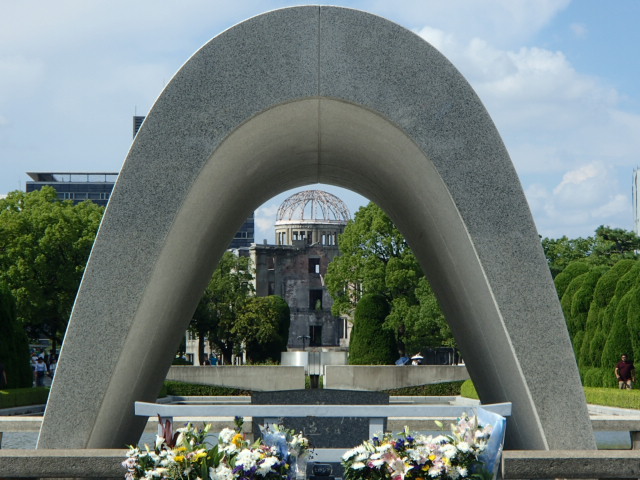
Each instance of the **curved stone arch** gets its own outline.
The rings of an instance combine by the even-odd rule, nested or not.
[[[595,448],[584,397],[564,321],[526,200],[508,155],[489,116],[468,83],[442,55],[416,35],[380,17],[344,8],[313,6],[278,10],[247,20],[211,40],[181,68],[154,105],[132,145],[105,214],[70,320],[38,443],[39,448],[117,447],[136,441],[145,421],[132,416],[134,400],[153,401],[200,295],[227,243],[250,212],[262,202],[289,188],[318,182],[339,185],[358,192],[379,204],[404,233],[436,291],[483,401],[513,401],[506,441],[511,448]]]

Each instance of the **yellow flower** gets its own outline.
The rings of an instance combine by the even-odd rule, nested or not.
[[[244,438],[243,434],[238,433],[233,437],[232,442],[235,446],[239,448],[242,446],[244,439]]]
[[[195,459],[198,460],[201,458],[206,457],[208,452],[204,451],[196,454]]]
[[[181,452],[183,452],[187,450],[188,449],[184,446],[181,446],[176,449],[176,451]]]
[[[432,455],[428,455],[430,456],[428,457],[431,462],[432,460],[432,462],[436,460],[436,458],[437,458],[435,454],[430,454]]]
[[[175,457],[175,461],[178,462],[183,462],[185,460],[185,456],[181,455],[179,455]]]

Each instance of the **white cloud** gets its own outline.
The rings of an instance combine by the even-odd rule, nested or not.
[[[255,233],[255,239],[256,243],[261,243],[263,239],[267,239],[267,241],[273,243],[275,236],[274,224],[275,226],[276,215],[279,205],[274,203],[266,204],[262,206],[255,211],[255,218],[254,216],[256,230]]]
[[[526,195],[533,213],[537,220],[538,228],[544,236],[558,237],[562,235],[575,236],[592,235],[596,227],[603,224],[624,226],[622,228],[630,228],[630,200],[628,196],[621,193],[615,171],[612,167],[597,163],[590,163],[566,172],[559,183],[552,190],[539,183],[533,184],[526,189]]]
[[[471,2],[466,0],[431,0],[427,3],[423,0],[397,0],[393,2],[382,0],[373,3],[369,1],[360,3],[362,9],[375,11],[382,15],[410,26],[429,25],[439,30],[458,33],[462,39],[469,40],[468,35],[480,37],[496,45],[502,45],[525,42],[546,25],[561,11],[569,5],[570,0],[537,0],[533,2],[526,0],[487,0]]]
[[[586,25],[582,23],[572,23],[569,27],[571,32],[576,38],[583,39],[587,37],[588,33],[588,29]]]

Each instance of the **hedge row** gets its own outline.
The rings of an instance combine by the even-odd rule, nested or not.
[[[603,387],[616,386],[612,371],[623,353],[630,354],[632,360],[640,359],[640,261],[628,259],[617,261],[612,267],[579,261],[569,264],[565,270],[556,277],[555,283],[577,360],[585,386]],[[608,372],[593,370],[603,368]]]
[[[26,388],[0,390],[0,408],[11,408],[15,407],[46,404],[49,393],[49,387],[28,387]]]
[[[387,390],[386,393],[395,396],[457,396],[461,394],[461,388],[463,384],[463,381],[458,381],[456,382],[450,382],[426,385]]]
[[[580,374],[583,386],[587,387],[602,388],[618,388],[618,383],[616,377],[615,377],[613,368],[605,368],[588,367],[584,368],[580,368]]]
[[[192,384],[173,381],[165,381],[163,391],[166,395],[183,396],[233,396],[250,395],[251,391],[225,387],[204,385]]]

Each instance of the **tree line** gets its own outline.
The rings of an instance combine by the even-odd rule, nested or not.
[[[333,314],[351,318],[354,325],[351,356],[354,363],[390,363],[402,353],[410,354],[427,347],[455,346],[455,341],[435,296],[408,244],[388,216],[376,204],[370,203],[358,210],[339,239],[341,254],[330,265],[325,281],[334,300]],[[76,294],[104,209],[89,201],[75,205],[70,201],[60,201],[54,189],[46,187],[40,191],[26,193],[17,191],[0,200],[0,286],[4,306],[0,309],[3,329],[17,337],[50,338],[54,349],[61,342]],[[640,348],[630,341],[639,336],[634,334],[638,292],[633,275],[637,275],[640,240],[633,232],[601,226],[591,238],[540,239],[554,280],[581,369],[608,368],[612,359],[596,353],[620,350],[640,354]],[[220,261],[194,313],[189,329],[200,337],[199,351],[203,353],[205,339],[230,363],[232,355],[246,350],[250,361],[277,360],[280,351],[286,349],[289,324],[289,308],[281,297],[255,297],[252,284],[253,272],[248,258],[227,252]],[[385,352],[377,360],[363,354],[371,351]],[[370,337],[384,337],[384,341],[374,346]],[[627,338],[617,343],[607,342],[612,335],[616,338]],[[15,320],[10,328],[8,319],[13,316]],[[626,331],[622,326],[624,316],[627,320]]]
[[[39,339],[49,339],[53,353],[60,346],[87,261],[105,209],[90,201],[75,204],[69,200],[59,200],[53,187],[45,187],[41,190],[31,192],[13,191],[0,200],[0,361],[7,369],[9,386],[31,386],[30,367],[27,371],[17,365],[29,365],[29,342],[35,342]],[[246,349],[250,361],[277,360],[281,350],[286,347],[289,324],[289,309],[283,299],[270,297],[255,298],[251,284],[252,273],[248,258],[237,257],[227,252],[220,262],[193,316],[189,329],[210,340],[221,353],[226,362],[231,362],[231,355]],[[16,363],[15,356],[24,358]],[[16,373],[25,370],[28,375]],[[201,359],[204,347],[201,343]]]

